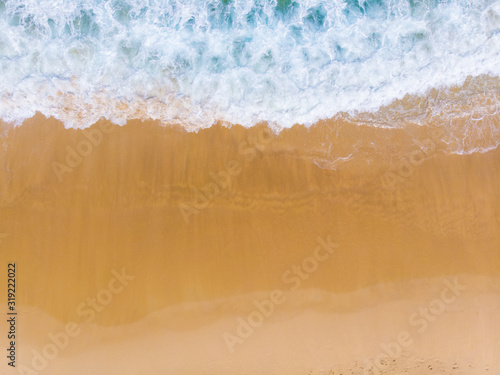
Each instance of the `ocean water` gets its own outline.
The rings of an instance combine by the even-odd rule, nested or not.
[[[19,123],[38,112],[59,119],[68,127],[87,127],[102,117],[121,125],[131,119],[156,119],[166,124],[176,123],[195,131],[219,122],[248,126],[265,121],[276,131],[297,124],[308,126],[322,119],[351,116],[370,125],[396,127],[407,121],[419,123],[438,118],[446,125],[456,120],[468,129],[481,128],[492,139],[498,137],[498,126],[493,120],[498,111],[500,63],[500,2],[491,0],[367,0],[299,0],[217,0],[213,1],[183,0],[158,1],[154,0],[105,1],[99,0],[0,0],[0,119]],[[483,145],[483,150],[495,145],[497,141]],[[416,106],[414,100],[425,101]]]

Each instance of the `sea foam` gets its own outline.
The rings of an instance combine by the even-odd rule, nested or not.
[[[309,125],[342,113],[354,114],[374,111],[408,95],[425,95],[432,89],[446,90],[465,81],[467,77],[485,75],[497,78],[500,74],[500,2],[465,0],[436,1],[432,0],[305,1],[235,0],[200,1],[194,0],[131,0],[127,1],[75,0],[0,0],[0,119],[18,123],[38,112],[62,120],[67,127],[86,127],[103,117],[121,125],[130,119],[157,119],[164,123],[179,123],[191,131],[207,127],[217,121],[248,126],[264,121],[279,129],[297,124]],[[486,92],[494,91],[496,100],[499,88],[491,85],[483,88]],[[437,111],[443,103],[434,103]]]

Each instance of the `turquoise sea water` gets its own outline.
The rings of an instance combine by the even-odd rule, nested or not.
[[[198,1],[194,0],[162,1],[148,0],[111,1],[91,0],[0,0],[0,119],[19,122],[39,112],[62,120],[66,126],[85,127],[104,117],[120,124],[131,118],[158,118],[165,123],[179,123],[193,130],[209,126],[218,120],[250,126],[265,120],[277,128],[288,127],[296,123],[307,125],[346,112],[374,111],[408,94],[425,95],[433,88],[444,90],[464,82],[465,77],[486,75],[494,78],[500,76],[500,1],[440,0],[303,1],[235,0]],[[494,100],[499,96],[498,84],[487,84],[481,89]]]

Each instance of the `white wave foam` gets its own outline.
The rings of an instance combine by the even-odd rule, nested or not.
[[[103,117],[121,125],[128,119],[157,119],[164,123],[179,123],[191,130],[207,127],[218,121],[250,126],[263,121],[273,123],[278,129],[296,124],[309,125],[342,112],[352,113],[374,111],[408,94],[423,95],[433,88],[445,88],[464,82],[467,76],[500,76],[500,3],[479,1],[410,2],[399,0],[385,4],[375,1],[356,2],[307,0],[299,2],[260,0],[249,1],[243,0],[208,2],[184,0],[162,2],[150,0],[114,1],[10,0],[0,12],[0,118],[18,123],[38,112],[61,120],[69,127],[86,127]]]

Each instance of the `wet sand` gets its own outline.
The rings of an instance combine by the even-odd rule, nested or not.
[[[275,135],[263,125],[252,128],[216,126],[194,133],[152,122],[131,121],[122,128],[103,121],[86,130],[64,129],[62,123],[38,115],[16,128],[3,123],[0,153],[0,222],[2,261],[15,261],[18,267],[18,310],[24,311],[19,362],[32,367],[33,349],[42,353],[51,333],[64,331],[66,322],[75,322],[81,330],[39,373],[54,374],[287,374],[371,373],[365,369],[381,353],[381,344],[396,340],[400,332],[408,331],[414,342],[400,355],[374,370],[389,374],[453,373],[480,374],[499,372],[500,322],[500,150],[464,155],[449,154],[438,129],[431,126],[380,129],[339,121],[324,121],[309,129],[297,126]],[[237,336],[238,317],[246,319],[256,309],[254,301],[272,300],[270,292],[277,289],[284,292],[272,312],[243,343],[228,344],[226,332]],[[456,279],[464,287],[422,333],[409,323],[409,317],[442,296],[443,288]],[[109,286],[116,273],[129,276]],[[98,308],[93,308],[88,298],[95,298]]]

